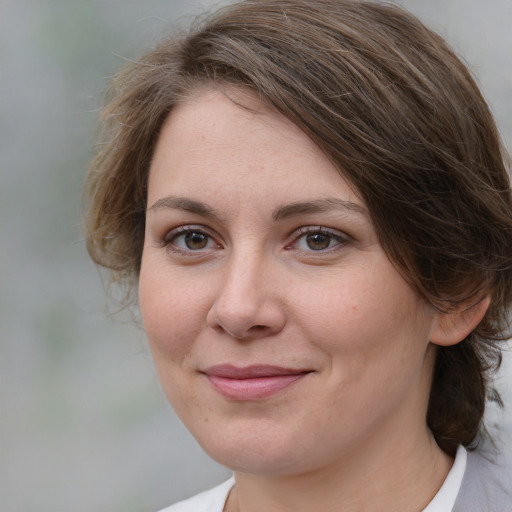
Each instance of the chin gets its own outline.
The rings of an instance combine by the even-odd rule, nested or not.
[[[305,446],[304,441],[295,440],[292,432],[282,432],[280,427],[274,428],[264,420],[263,424],[252,421],[250,425],[241,423],[237,429],[232,424],[221,432],[202,432],[192,431],[193,435],[206,453],[217,462],[233,471],[270,476],[287,475],[312,469],[314,465],[309,459],[308,454],[315,453],[314,447]]]
[[[260,446],[247,446],[229,445],[231,446],[213,447],[203,447],[208,455],[217,462],[235,472],[248,473],[257,475],[274,476],[283,476],[298,472],[298,462],[291,451],[285,452],[274,451],[271,447],[267,446],[263,451]]]

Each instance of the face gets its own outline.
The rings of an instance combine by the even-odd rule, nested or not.
[[[203,91],[173,110],[163,127],[150,169],[146,234],[140,277],[140,302],[144,325],[164,391],[180,417],[205,450],[219,462],[235,470],[263,474],[284,474],[335,465],[361,448],[399,440],[426,430],[425,419],[434,356],[428,340],[436,314],[397,273],[381,248],[365,205],[314,143],[292,123],[244,92]]]

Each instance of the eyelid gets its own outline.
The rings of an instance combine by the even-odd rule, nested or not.
[[[211,236],[209,229],[202,225],[198,224],[188,224],[186,225],[180,225],[174,228],[167,230],[162,239],[164,242],[168,242],[177,236],[181,234],[193,231],[202,232]]]
[[[322,254],[335,250],[340,246],[343,247],[353,241],[352,237],[343,231],[323,226],[316,225],[314,226],[303,226],[293,232],[291,236],[291,241],[286,245],[285,249],[290,250],[295,249],[294,245],[297,244],[300,239],[307,235],[319,233],[331,236],[334,239],[338,240],[339,243],[334,247],[316,251],[312,250],[303,252]]]
[[[221,243],[217,240],[220,238],[208,228],[206,226],[198,224],[191,224],[189,225],[181,225],[167,231],[161,240],[161,245],[172,252],[183,254],[190,256],[196,256],[204,254],[204,253],[213,249],[223,248]],[[181,248],[172,242],[180,235],[185,235],[192,232],[194,232],[203,234],[210,238],[217,246],[216,248],[209,248],[194,250]]]
[[[161,246],[174,253],[180,254],[191,257],[205,256],[205,253],[224,248],[223,241],[219,242],[219,235],[204,225],[198,224],[188,224],[178,226],[165,232],[160,241]],[[353,241],[353,238],[345,232],[336,229],[318,225],[312,225],[308,226],[303,226],[295,230],[289,237],[289,242],[285,245],[284,249],[320,255],[336,251],[336,249],[340,249]],[[216,247],[206,247],[203,249],[187,249],[180,247],[172,242],[178,237],[193,232],[202,233],[211,239],[216,245]],[[317,233],[327,235],[338,242],[332,247],[316,250],[312,249],[308,250],[295,247],[303,237]]]

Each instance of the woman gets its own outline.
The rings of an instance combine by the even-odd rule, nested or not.
[[[500,364],[500,342],[507,338],[506,314],[511,300],[512,224],[510,187],[494,121],[470,74],[444,41],[403,10],[386,4],[339,0],[254,0],[227,7],[185,36],[165,41],[116,78],[105,114],[107,142],[91,167],[89,179],[88,249],[96,262],[112,270],[113,277],[138,289],[143,321],[164,392],[187,427],[211,457],[233,470],[235,479],[166,511],[225,512],[328,510],[359,511],[511,511],[510,477],[473,449],[479,434],[492,371]]]

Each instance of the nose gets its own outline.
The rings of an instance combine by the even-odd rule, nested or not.
[[[279,279],[276,279],[276,271],[268,261],[241,254],[233,257],[225,266],[221,283],[213,303],[207,315],[207,324],[216,331],[223,332],[236,339],[245,341],[267,337],[279,333],[284,327],[286,323],[285,309],[279,287]]]

